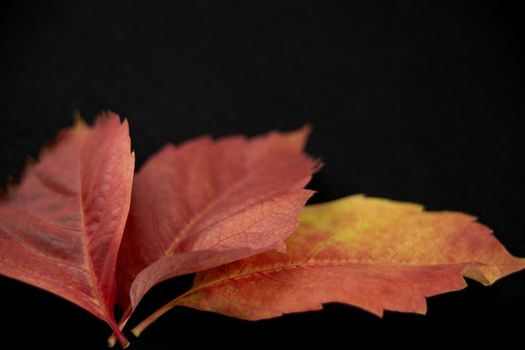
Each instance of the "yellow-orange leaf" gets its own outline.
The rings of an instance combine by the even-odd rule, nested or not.
[[[139,333],[149,324],[173,306],[181,305],[250,320],[275,317],[286,313],[319,309],[327,302],[340,302],[354,305],[378,315],[387,310],[426,313],[425,297],[461,289],[466,286],[463,275],[488,285],[508,274],[525,268],[525,260],[511,256],[492,234],[490,229],[476,222],[474,217],[458,212],[425,212],[420,205],[366,197],[357,195],[323,204],[307,206],[302,213],[300,227],[287,241],[287,252],[273,251],[198,273],[192,289],[167,305],[136,328],[134,333]]]

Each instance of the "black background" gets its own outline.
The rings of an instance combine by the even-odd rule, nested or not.
[[[235,133],[253,135],[275,129],[290,130],[311,121],[315,129],[307,151],[326,162],[309,187],[319,192],[311,202],[321,202],[356,193],[422,203],[432,210],[461,210],[478,216],[514,255],[525,256],[525,236],[523,212],[523,129],[517,125],[523,114],[523,62],[518,11],[499,2],[462,1],[429,3],[280,1],[278,5],[212,2],[169,3],[108,1],[96,6],[91,2],[47,1],[35,2],[15,1],[2,4],[0,46],[0,181],[4,187],[9,176],[19,178],[27,155],[36,156],[42,144],[52,139],[58,129],[71,125],[73,111],[78,110],[89,122],[102,109],[110,109],[129,119],[138,167],[165,142],[177,143],[200,134],[219,136]],[[387,312],[383,320],[347,305],[327,305],[324,311],[290,315],[269,321],[247,322],[189,309],[173,309],[136,340],[131,334],[132,349],[233,349],[287,347],[360,348],[378,345],[391,348],[510,347],[513,341],[522,342],[525,307],[525,273],[517,273],[487,289],[471,281],[467,290],[431,298],[426,317]],[[38,342],[39,348],[104,349],[108,326],[81,309],[47,293],[6,278],[0,278],[0,347],[7,349]],[[186,277],[155,288],[140,305],[132,324],[187,287],[192,278]]]

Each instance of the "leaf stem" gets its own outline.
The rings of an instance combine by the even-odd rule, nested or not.
[[[131,315],[131,308],[127,308],[125,312],[120,321],[118,324],[118,328],[121,332],[122,331],[129,319]],[[118,336],[119,335],[115,332],[107,339],[107,344],[109,348],[113,348],[115,346]]]
[[[110,339],[114,337],[116,338],[124,350],[126,348],[131,344],[129,342],[117,325],[115,323],[115,326],[112,325],[113,331],[114,332]],[[111,345],[110,342],[109,338],[108,341],[108,346]],[[113,345],[109,347],[111,347],[115,345],[115,341],[113,341]]]
[[[165,313],[174,307],[177,306],[179,298],[176,298],[163,306],[149,316],[140,323],[134,328],[130,331],[137,337],[139,337],[142,332],[155,321]]]

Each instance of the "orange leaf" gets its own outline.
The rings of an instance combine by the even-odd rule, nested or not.
[[[302,213],[300,228],[287,240],[287,252],[273,251],[198,273],[192,289],[167,305],[136,328],[134,332],[138,334],[154,320],[173,306],[181,305],[250,320],[275,317],[286,313],[320,309],[323,303],[336,302],[352,304],[380,316],[386,310],[426,313],[425,297],[461,289],[466,286],[463,276],[470,277],[487,285],[508,274],[525,268],[525,260],[511,256],[492,234],[490,229],[478,223],[468,214],[449,212],[424,212],[419,205],[358,196],[351,196],[336,201],[306,207]]]
[[[128,342],[119,330],[113,315],[115,299],[115,273],[117,254],[129,209],[135,156],[130,151],[130,141],[127,121],[121,124],[118,115],[107,113],[98,119],[94,127],[90,128],[80,122],[73,128],[60,132],[55,146],[43,152],[38,163],[27,170],[19,186],[0,202],[0,273],[44,289],[75,303],[109,324],[124,347]]]
[[[147,291],[156,284],[169,278],[217,266],[275,248],[284,248],[284,241],[297,229],[299,212],[313,192],[304,188],[318,164],[302,152],[310,129],[306,127],[295,132],[287,133],[272,133],[251,139],[240,136],[225,137],[215,141],[206,136],[186,142],[177,147],[168,145],[150,159],[135,177],[129,218],[118,261],[119,302],[126,310],[121,326],[126,322],[132,311]]]

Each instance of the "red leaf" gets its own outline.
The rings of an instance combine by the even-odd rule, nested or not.
[[[306,127],[295,132],[282,134],[275,132],[248,140],[241,136],[226,137],[215,141],[206,136],[183,143],[178,147],[168,145],[150,159],[135,177],[133,188],[131,209],[118,261],[118,302],[127,309],[121,325],[125,323],[134,308],[148,290],[156,284],[171,277],[213,267],[271,249],[284,247],[284,241],[298,226],[298,214],[313,192],[304,189],[318,165],[303,153],[303,148],[310,129]]]
[[[0,202],[0,273],[46,290],[75,303],[109,324],[124,347],[128,342],[117,327],[113,314],[115,299],[115,272],[117,255],[129,209],[135,156],[130,152],[130,141],[127,121],[121,124],[118,116],[108,112],[99,118],[95,126],[90,128],[80,122],[73,128],[60,132],[54,147],[43,152],[38,163],[27,170],[19,187]]]

